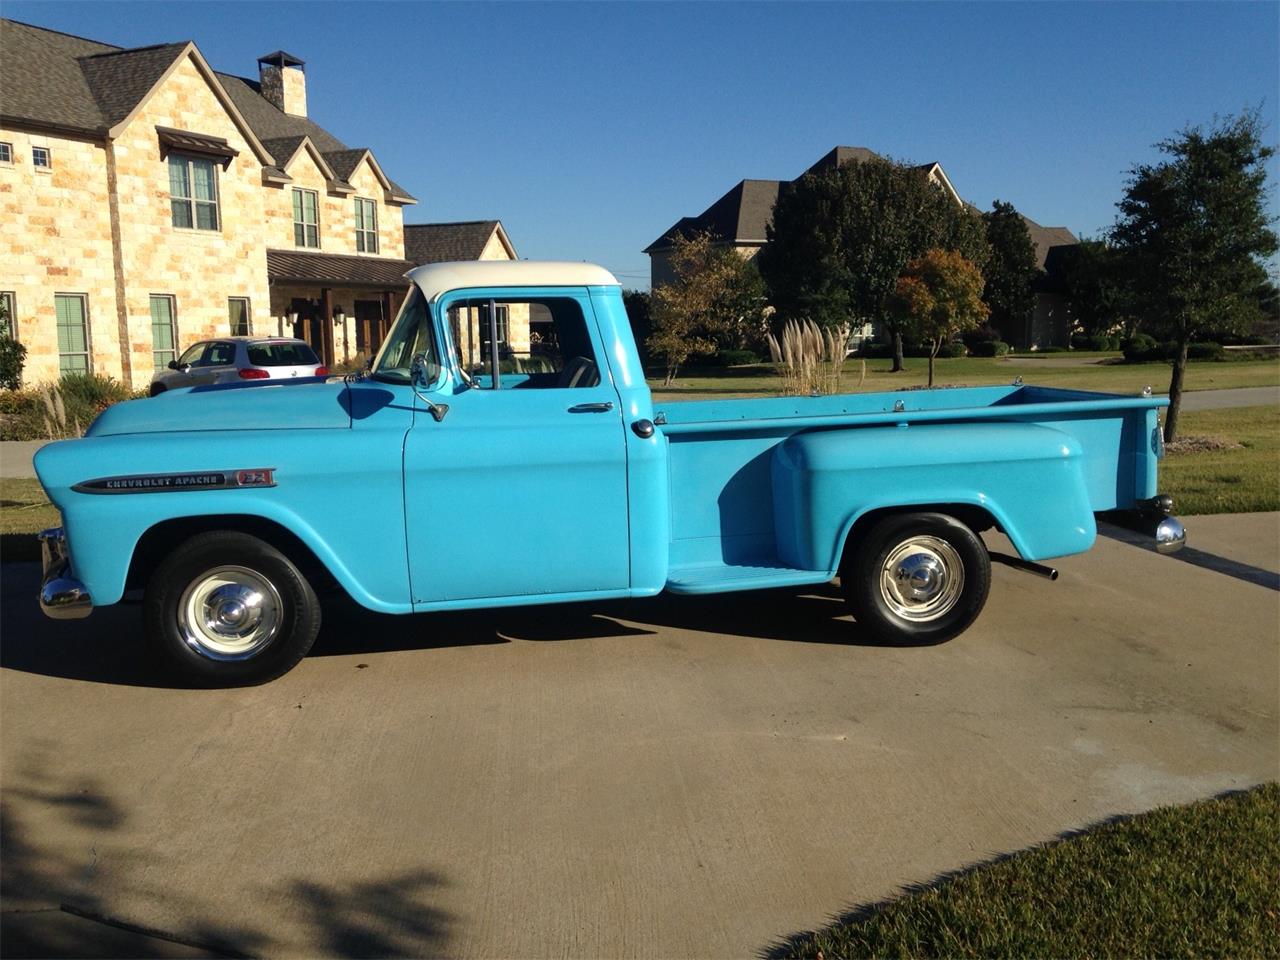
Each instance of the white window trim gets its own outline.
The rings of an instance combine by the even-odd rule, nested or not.
[[[91,320],[89,310],[89,297],[87,293],[67,292],[54,292],[56,313],[56,301],[58,297],[73,297],[81,300],[85,335],[86,374],[94,373],[93,360]],[[64,354],[61,350],[57,351],[59,367],[59,377],[63,375],[61,368],[61,359],[64,355],[71,356],[80,356],[79,352],[72,354]],[[56,329],[56,316],[55,317],[55,331]]]
[[[9,325],[11,338],[17,342],[21,342],[19,331],[16,300],[16,291],[10,290],[0,291],[0,299],[7,298],[9,306]]]
[[[51,174],[53,167],[52,149],[45,145],[37,144],[31,144],[31,154],[32,166],[36,173]],[[35,150],[43,150],[48,158],[48,163],[44,165],[37,164],[35,158]]]
[[[321,213],[320,195],[317,190],[301,187],[293,187],[291,197],[291,216],[292,214],[292,199],[294,194],[304,195],[309,194],[315,197],[315,218],[316,244],[313,246],[305,243],[306,237],[306,228],[312,225],[305,222],[305,204],[298,205],[303,220],[293,219],[291,224],[294,228],[294,247],[303,250],[320,250],[322,246]],[[298,244],[296,230],[297,226],[303,226],[303,244]]]
[[[149,297],[148,306],[155,299],[164,299],[169,301],[169,316],[173,346],[171,351],[175,360],[181,355],[182,351],[179,340],[178,321],[175,296],[171,294],[157,294],[151,293]],[[152,345],[153,363],[156,351],[154,343],[154,318],[151,318],[152,326]],[[155,366],[157,370],[163,369],[159,366]]]
[[[206,160],[207,158],[175,151],[166,156],[166,175],[168,171],[167,165],[169,158],[176,158],[186,161],[188,165],[188,181],[193,195],[186,197],[174,197],[171,188],[169,192],[170,204],[175,199],[188,202],[193,224],[189,227],[180,226],[173,223],[172,205],[170,205],[168,221],[172,229],[182,233],[207,236],[221,234],[223,226],[223,217],[221,203],[220,169],[218,163],[212,163],[214,200],[212,201],[217,222],[215,227],[210,229],[198,227],[196,216],[196,199],[194,195],[194,174],[190,165],[192,160]]]
[[[356,226],[356,254],[361,255],[371,255],[376,256],[380,255],[380,240],[378,226],[378,205],[375,199],[356,196],[355,200],[357,205],[362,204],[369,204],[368,209],[372,211],[373,221],[372,229],[360,229],[358,220]],[[359,246],[362,235],[366,235],[366,248],[362,251]],[[368,237],[372,238],[373,249],[368,249]]]
[[[233,296],[228,298],[228,327],[229,331],[231,327],[230,316],[230,307],[233,302],[240,301],[245,304],[246,335],[253,336],[253,324],[251,298],[246,296]],[[232,329],[229,335],[234,336],[238,335]]]
[[[0,166],[8,166],[10,167],[14,165],[14,146],[12,142],[6,141],[0,141],[0,145],[7,146],[9,151],[9,158],[7,159],[0,157]]]

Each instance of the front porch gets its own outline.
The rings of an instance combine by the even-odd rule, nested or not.
[[[334,367],[374,355],[384,339],[404,297],[407,283],[403,276],[414,264],[404,260],[275,250],[267,250],[268,274],[271,298],[270,311],[276,329],[255,331],[299,338],[311,344],[326,366]]]

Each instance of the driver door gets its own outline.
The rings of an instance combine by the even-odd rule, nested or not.
[[[627,592],[630,576],[625,435],[620,401],[611,379],[590,299],[585,288],[529,291],[473,291],[443,299],[436,307],[436,343],[445,345],[447,374],[426,398],[450,409],[438,422],[420,399],[405,445],[405,504],[412,597],[423,608],[459,601],[561,599]],[[501,371],[495,388],[492,375],[493,350],[498,350]],[[498,321],[492,328],[486,322],[491,299]]]

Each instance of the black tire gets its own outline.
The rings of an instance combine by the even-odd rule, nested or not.
[[[984,544],[968,526],[953,517],[939,513],[908,513],[891,515],[875,523],[858,541],[849,543],[841,570],[842,590],[860,629],[881,643],[904,646],[937,644],[955,637],[973,623],[985,605],[990,590],[990,559]],[[886,572],[888,563],[895,569]]]
[[[152,384],[149,390],[149,396],[154,398],[155,397],[166,391],[167,388],[161,384]]]
[[[192,686],[225,687],[261,684],[279,677],[294,667],[309,651],[320,628],[321,608],[313,588],[297,566],[275,547],[251,535],[235,531],[214,531],[195,535],[167,556],[155,569],[145,590],[144,621],[149,642],[176,676]]]

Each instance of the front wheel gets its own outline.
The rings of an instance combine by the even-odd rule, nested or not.
[[[851,544],[841,571],[842,587],[857,624],[875,639],[893,645],[924,645],[940,643],[959,635],[976,619],[986,602],[990,585],[990,560],[984,544],[970,528],[953,517],[938,512],[891,515],[877,522],[857,544]]]
[[[292,561],[273,546],[251,535],[234,531],[215,531],[196,535],[162,561],[149,580],[145,595],[145,620],[148,636],[157,652],[183,681],[199,686],[219,687],[260,684],[284,674],[307,654],[320,627],[320,605],[311,586]]]

